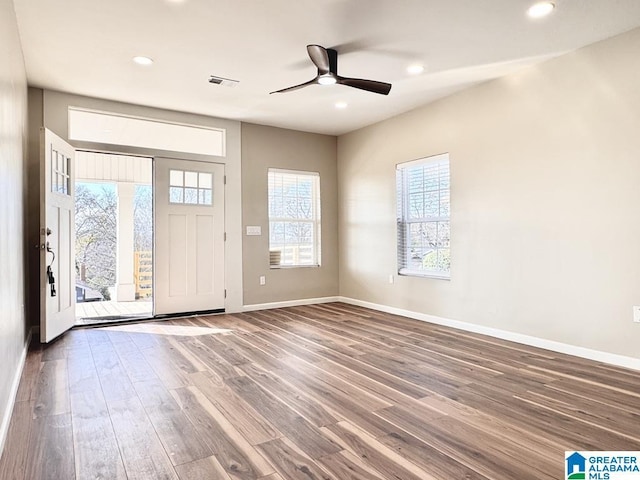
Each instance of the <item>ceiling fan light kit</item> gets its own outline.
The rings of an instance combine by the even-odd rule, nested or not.
[[[332,75],[330,74],[326,74],[318,77],[318,83],[321,85],[332,85],[337,83],[337,79]]]
[[[333,49],[327,49],[318,45],[307,45],[307,51],[311,60],[317,68],[318,72],[317,76],[313,79],[307,82],[297,85],[272,92],[270,93],[282,93],[297,90],[312,85],[328,85],[339,84],[378,94],[388,95],[391,89],[392,85],[388,83],[371,80],[346,77],[339,76],[337,72],[337,58],[338,52]]]

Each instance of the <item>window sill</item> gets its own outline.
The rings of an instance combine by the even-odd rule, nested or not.
[[[413,271],[413,270],[404,269],[400,271],[399,270],[398,275],[402,276],[406,276],[427,278],[450,281],[451,279],[450,274],[447,274],[436,272]]]
[[[319,265],[270,265],[270,269],[286,269],[305,268],[318,268],[321,266]]]

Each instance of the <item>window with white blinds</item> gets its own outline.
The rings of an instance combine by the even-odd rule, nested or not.
[[[448,153],[396,165],[397,194],[397,218],[398,274],[403,275],[431,276],[442,278],[450,278],[450,174]]]
[[[268,170],[269,234],[269,244],[270,252],[280,252],[278,265],[272,262],[272,267],[319,266],[321,258],[320,239],[320,179],[318,173],[272,169]]]

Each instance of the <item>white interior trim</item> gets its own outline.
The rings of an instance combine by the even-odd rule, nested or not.
[[[2,455],[7,437],[17,394],[27,355],[33,332],[33,329],[30,329],[24,348],[15,373],[11,388],[8,402],[4,409],[4,413],[0,427],[0,456]]]
[[[303,299],[259,304],[245,305],[241,308],[243,312],[289,307],[306,305],[327,303],[343,301],[342,297],[335,296],[333,297],[327,297]]]
[[[629,357],[620,355],[586,348],[526,335],[508,331],[440,317],[359,300],[346,297],[338,297],[338,301],[350,304],[431,323],[489,336],[522,344],[604,363],[640,371],[640,358]]]

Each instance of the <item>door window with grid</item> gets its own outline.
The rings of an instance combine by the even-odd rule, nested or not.
[[[272,262],[271,267],[320,266],[320,181],[319,174],[315,172],[309,172],[269,169],[268,174],[269,232],[269,244],[270,252],[279,252],[279,262]]]
[[[169,173],[169,203],[174,204],[197,205],[204,205],[208,206],[212,205],[213,191],[213,174],[206,172],[187,171],[171,169]]]
[[[450,175],[448,154],[443,154],[397,165],[396,171],[397,189],[398,274],[403,275],[432,276],[442,278],[450,278]]]
[[[70,166],[71,158],[67,156],[63,153],[52,148],[51,151],[51,191],[66,195],[70,195],[70,184],[71,180],[70,173]]]

